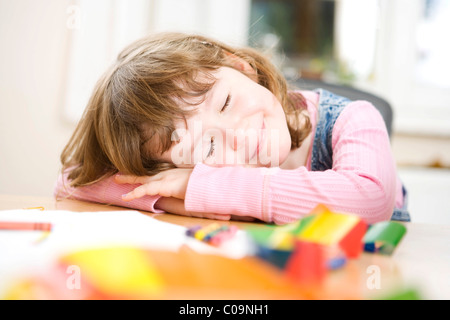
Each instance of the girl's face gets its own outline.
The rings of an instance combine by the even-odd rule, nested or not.
[[[196,163],[201,162],[213,166],[280,166],[290,153],[291,140],[284,111],[278,99],[268,90],[237,70],[227,67],[221,67],[214,74],[217,80],[211,90],[204,96],[204,100],[198,105],[194,106],[196,112],[186,120],[176,124],[177,131],[172,134],[172,140],[176,142],[171,148],[163,154],[161,160],[173,163],[178,167],[193,167]],[[184,108],[194,108],[185,103]]]

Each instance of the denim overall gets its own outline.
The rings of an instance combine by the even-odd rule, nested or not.
[[[319,100],[318,117],[312,152],[311,165],[311,171],[324,171],[332,168],[332,157],[333,153],[332,148],[332,133],[335,122],[344,108],[351,100],[334,94],[322,89],[313,90],[318,93],[320,97]],[[410,221],[410,216],[407,207],[407,192],[404,186],[402,186],[404,200],[404,204],[402,208],[394,208],[394,211],[391,220],[404,221]]]

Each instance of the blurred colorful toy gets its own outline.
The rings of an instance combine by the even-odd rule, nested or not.
[[[400,223],[392,221],[384,221],[371,225],[368,230],[363,239],[364,245],[364,250],[368,252],[378,252],[382,254],[392,254],[392,253],[406,232],[406,227]]]
[[[327,246],[338,246],[345,254],[349,258],[357,258],[362,251],[362,239],[367,229],[367,225],[362,219],[355,215],[336,213],[332,212],[324,206],[319,206],[315,211],[319,211],[303,230],[298,234],[298,240],[307,241],[320,244]]]
[[[51,299],[85,300],[100,299],[153,299],[158,298],[164,293],[165,285],[161,275],[148,252],[139,248],[124,246],[113,246],[80,250],[62,255],[50,270],[44,273],[20,279],[9,288],[4,298],[17,300],[32,299],[36,300]]]
[[[324,262],[328,269],[336,269],[344,265],[348,258],[357,258],[362,251],[362,239],[367,229],[367,224],[358,217],[354,215],[332,212],[326,206],[320,205],[313,210],[311,214],[294,223],[265,229],[256,228],[247,230],[256,247],[256,254],[260,257],[268,261],[281,268],[285,268],[287,263],[294,251],[298,250],[297,242],[309,242],[321,245],[325,258]]]
[[[186,235],[194,238],[214,246],[219,246],[225,241],[231,239],[236,233],[238,229],[236,226],[221,225],[217,223],[213,223],[203,227],[201,226],[194,226],[187,229]]]
[[[313,286],[321,284],[327,273],[327,268],[325,252],[323,247],[321,244],[305,241],[296,241],[296,246],[286,265],[286,269],[285,269],[287,276],[296,282],[308,286]]]

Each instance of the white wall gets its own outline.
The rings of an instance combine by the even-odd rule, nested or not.
[[[68,1],[54,0],[37,1],[33,0],[0,0],[0,172],[0,193],[5,194],[35,195],[50,196],[59,167],[59,155],[73,128],[72,124],[66,124],[61,121],[61,103],[63,99],[63,80],[65,76],[65,59],[68,30],[66,26],[66,12]]]
[[[51,196],[55,179],[60,168],[59,155],[70,136],[89,96],[96,79],[89,79],[90,74],[100,73],[96,68],[117,53],[130,38],[143,32],[172,30],[200,32],[218,37],[234,44],[244,44],[247,33],[247,18],[250,0],[232,0],[223,2],[219,0],[98,0],[94,3],[90,0],[0,0],[0,194]],[[105,44],[106,37],[113,40]],[[143,21],[142,28],[137,20]],[[189,7],[181,10],[183,5]],[[103,38],[102,33],[108,32]]]
[[[71,0],[68,9],[67,23],[70,33],[67,86],[65,97],[64,113],[69,121],[78,121],[90,96],[93,87],[98,79],[124,47],[133,41],[142,37],[151,32],[175,31],[208,35],[234,45],[245,45],[247,40],[250,0],[132,0]]]

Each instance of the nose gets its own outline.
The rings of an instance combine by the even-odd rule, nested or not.
[[[237,151],[243,147],[244,147],[246,140],[247,131],[249,124],[248,118],[241,114],[239,117],[235,117],[233,122],[228,124],[230,125],[226,130],[226,134],[228,141],[228,143],[232,149],[232,150]]]
[[[240,129],[236,130],[232,130],[234,131],[232,135],[232,145],[231,145],[233,150],[236,151],[240,149],[244,146],[245,142],[245,134],[244,130]]]

